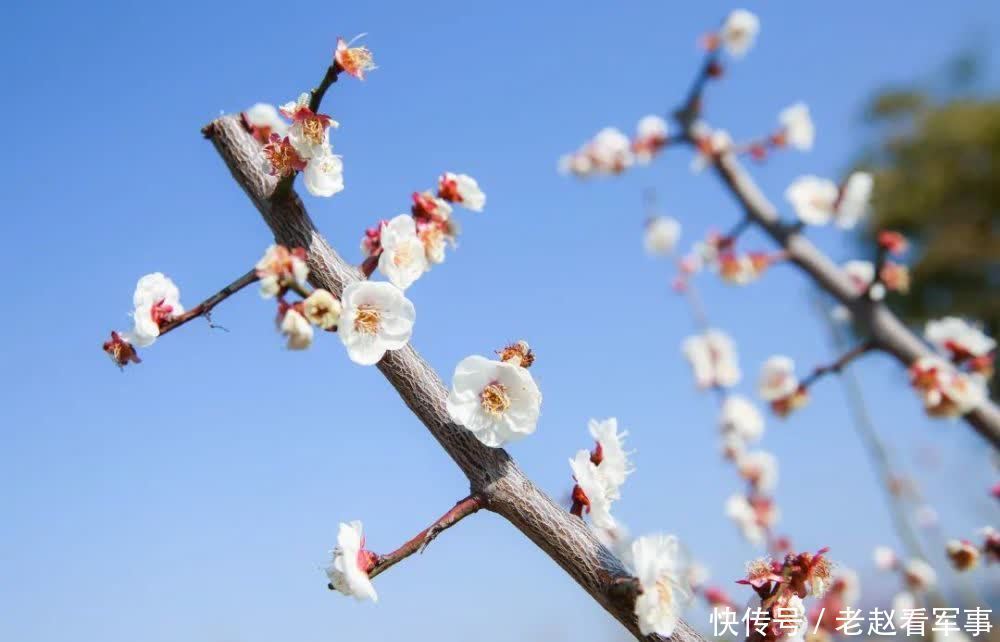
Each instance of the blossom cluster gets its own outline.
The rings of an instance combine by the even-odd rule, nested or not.
[[[180,290],[173,281],[162,273],[156,272],[141,277],[137,283],[133,296],[133,309],[130,315],[132,320],[132,328],[127,332],[112,331],[110,339],[103,344],[103,349],[117,366],[121,368],[130,363],[141,363],[135,348],[151,346],[160,335],[161,330],[184,313],[184,308],[180,302]]]
[[[736,249],[736,236],[726,235],[710,230],[703,241],[694,244],[691,251],[679,262],[680,275],[676,282],[680,288],[684,287],[688,278],[700,271],[708,269],[716,273],[725,282],[732,285],[746,285],[755,281],[771,266],[785,258],[784,252],[770,253],[758,251],[740,252]]]
[[[751,605],[754,609],[748,639],[756,642],[783,640],[803,640],[807,627],[806,611],[803,601],[806,597],[822,598],[834,583],[834,569],[832,564],[825,556],[827,549],[822,549],[816,553],[787,553],[781,562],[765,558],[754,560],[747,565],[746,576],[737,582],[750,586],[756,595]]]
[[[951,539],[946,542],[945,551],[950,562],[957,571],[962,572],[973,569],[983,560],[989,563],[1000,563],[1000,533],[995,528],[987,526],[978,531],[981,543],[977,544],[965,539]]]
[[[472,211],[479,212],[484,208],[486,197],[475,179],[468,175],[446,172],[439,177],[436,193],[428,191],[413,193],[410,213],[401,214],[390,220],[384,220],[366,231],[360,244],[365,258],[361,269],[369,276],[376,268],[398,288],[405,290],[433,265],[444,262],[446,246],[455,245],[459,227],[452,215],[452,204],[459,204]]]
[[[841,229],[852,229],[869,211],[874,181],[870,173],[854,171],[840,187],[831,180],[811,175],[800,176],[785,191],[786,198],[791,204],[800,221],[809,225],[825,225],[832,222]]]
[[[647,115],[639,120],[635,134],[631,139],[617,128],[609,127],[602,129],[591,139],[574,152],[561,157],[558,165],[560,173],[573,175],[580,178],[585,178],[596,175],[619,175],[635,164],[646,165],[670,143],[668,123],[662,117],[655,115]]]
[[[808,389],[798,378],[795,372],[795,362],[790,358],[783,355],[774,355],[765,361],[761,368],[758,380],[758,394],[764,401],[768,402],[773,412],[780,417],[784,417],[807,403],[809,398]]]
[[[243,119],[250,131],[258,141],[262,143],[263,165],[266,172],[282,178],[292,176],[302,170],[306,189],[315,196],[329,197],[343,190],[343,164],[340,157],[333,153],[329,137],[329,129],[338,127],[338,123],[327,115],[314,112],[310,107],[311,93],[302,93],[296,101],[289,102],[277,108],[260,102],[244,112]]]
[[[936,417],[957,417],[974,410],[987,396],[986,383],[994,374],[996,342],[979,328],[958,317],[947,317],[929,322],[925,326],[924,337],[938,352],[940,356],[924,356],[917,359],[909,368],[910,382],[921,398],[928,415]]]
[[[600,421],[591,419],[587,427],[595,442],[594,451],[580,450],[569,461],[575,483],[572,492],[572,514],[582,517],[584,513],[589,514],[595,527],[612,531],[617,525],[611,513],[611,504],[622,496],[620,490],[626,478],[634,469],[624,448],[624,439],[627,433],[619,430],[616,417]]]

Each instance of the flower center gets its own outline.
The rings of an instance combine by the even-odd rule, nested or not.
[[[366,305],[360,306],[355,317],[354,326],[357,331],[366,334],[374,334],[378,331],[380,319],[380,314],[378,310]]]
[[[393,260],[394,265],[398,267],[409,265],[413,260],[413,254],[411,250],[411,247],[408,243],[397,248],[394,255]]]
[[[510,407],[511,402],[504,386],[496,381],[486,386],[481,393],[481,406],[486,413],[497,418],[501,416]]]
[[[673,592],[671,587],[665,578],[662,577],[657,579],[655,587],[657,592],[658,601],[661,606],[669,607],[673,602]]]
[[[302,124],[303,133],[306,139],[311,143],[315,145],[319,145],[323,143],[324,139],[325,128],[320,120],[316,118],[311,118],[304,121]]]

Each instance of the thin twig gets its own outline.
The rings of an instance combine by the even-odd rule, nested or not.
[[[480,494],[473,494],[461,500],[451,509],[443,515],[430,526],[422,531],[395,551],[378,557],[375,565],[369,573],[369,577],[373,578],[385,571],[404,559],[416,553],[422,553],[426,548],[438,535],[466,517],[475,513],[485,506],[485,498]]]
[[[702,99],[705,87],[719,65],[719,49],[715,48],[708,52],[682,106],[674,112],[674,116],[681,124],[685,135],[689,138],[689,128],[697,119],[701,112]]]
[[[872,341],[867,340],[844,353],[834,361],[830,363],[818,366],[806,377],[802,380],[800,384],[802,388],[807,388],[823,377],[829,374],[840,374],[848,364],[859,357],[877,348]]]
[[[182,314],[171,318],[161,326],[159,335],[161,336],[198,317],[205,317],[212,328],[222,328],[211,323],[210,313],[212,309],[220,303],[240,290],[259,280],[255,268],[251,270],[223,288],[218,292]]]

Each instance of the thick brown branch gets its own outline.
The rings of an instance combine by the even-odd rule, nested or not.
[[[877,348],[892,355],[906,367],[921,357],[931,355],[932,351],[882,303],[858,294],[842,270],[808,240],[797,226],[791,226],[783,223],[776,208],[764,195],[733,153],[725,152],[716,157],[713,164],[715,172],[743,208],[748,216],[787,252],[788,258],[802,269],[818,287],[824,290],[849,309],[855,322],[871,339]],[[974,410],[964,416],[965,421],[996,448],[1000,448],[1000,409],[987,398]]]
[[[480,494],[472,494],[459,502],[430,526],[419,533],[395,551],[387,554],[378,556],[376,563],[369,573],[369,577],[373,578],[385,571],[404,559],[416,553],[421,553],[438,535],[466,517],[479,511],[485,504],[485,497]]]
[[[196,318],[203,317],[209,320],[211,310],[220,303],[237,292],[258,280],[256,270],[251,270],[223,288],[218,292],[184,313],[172,318],[161,326],[159,337]]]
[[[641,636],[630,604],[611,594],[610,588],[617,579],[630,577],[621,562],[600,544],[584,523],[564,510],[530,481],[505,451],[484,446],[470,432],[450,420],[445,405],[448,392],[438,376],[410,345],[400,350],[388,352],[377,366],[405,402],[469,479],[471,491],[486,498],[486,509],[503,516],[557,563],[587,592],[638,639],[657,640],[657,636]],[[278,179],[264,173],[261,168],[259,146],[232,115],[218,119],[203,130],[213,143],[235,178],[262,215],[278,242],[290,247],[304,246],[308,251],[312,283],[339,296],[344,286],[362,278],[358,269],[346,263],[317,231],[297,195],[292,190],[285,198],[271,199]],[[682,621],[671,638],[679,642],[703,642],[701,636]]]

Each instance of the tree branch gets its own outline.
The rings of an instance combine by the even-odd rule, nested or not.
[[[422,553],[426,548],[438,535],[466,517],[475,513],[484,507],[486,499],[482,494],[472,494],[460,501],[451,509],[437,520],[430,526],[419,533],[399,548],[391,553],[378,556],[375,565],[369,573],[369,577],[373,578],[385,571],[404,559],[416,553]]]
[[[767,199],[731,151],[717,155],[713,164],[715,172],[743,208],[748,216],[787,252],[788,258],[797,265],[820,287],[849,309],[855,322],[864,330],[877,348],[894,356],[904,367],[908,367],[920,357],[933,355],[932,351],[881,302],[871,300],[866,296],[859,297],[843,271],[808,240],[797,227],[782,223],[777,210]],[[987,398],[975,409],[963,416],[964,420],[995,448],[1000,448],[1000,409]],[[688,125],[687,136],[691,133]]]
[[[612,594],[610,589],[617,579],[630,577],[621,562],[600,544],[584,523],[567,512],[533,484],[504,450],[485,447],[467,430],[450,420],[445,405],[448,392],[438,376],[409,344],[402,349],[388,352],[377,366],[404,401],[468,478],[472,493],[485,497],[485,508],[504,517],[563,568],[577,583],[639,640],[657,640],[662,638],[640,635],[634,615],[634,603]],[[223,159],[237,182],[255,205],[274,234],[276,241],[288,247],[307,247],[312,283],[339,296],[344,286],[363,278],[358,269],[346,263],[317,231],[297,194],[291,190],[285,198],[271,200],[278,179],[263,173],[260,161],[260,147],[233,116],[224,116],[214,121],[203,130]],[[680,622],[672,638],[677,642],[704,642],[702,637],[685,622]]]
[[[255,269],[251,270],[223,288],[218,292],[184,313],[172,318],[161,326],[159,334],[160,337],[195,318],[203,316],[210,321],[210,312],[217,305],[240,290],[255,282],[259,279]]]
[[[857,358],[875,349],[875,344],[871,341],[866,341],[845,352],[833,362],[818,366],[806,377],[800,383],[800,388],[808,388],[821,378],[829,374],[840,374],[848,364]]]

